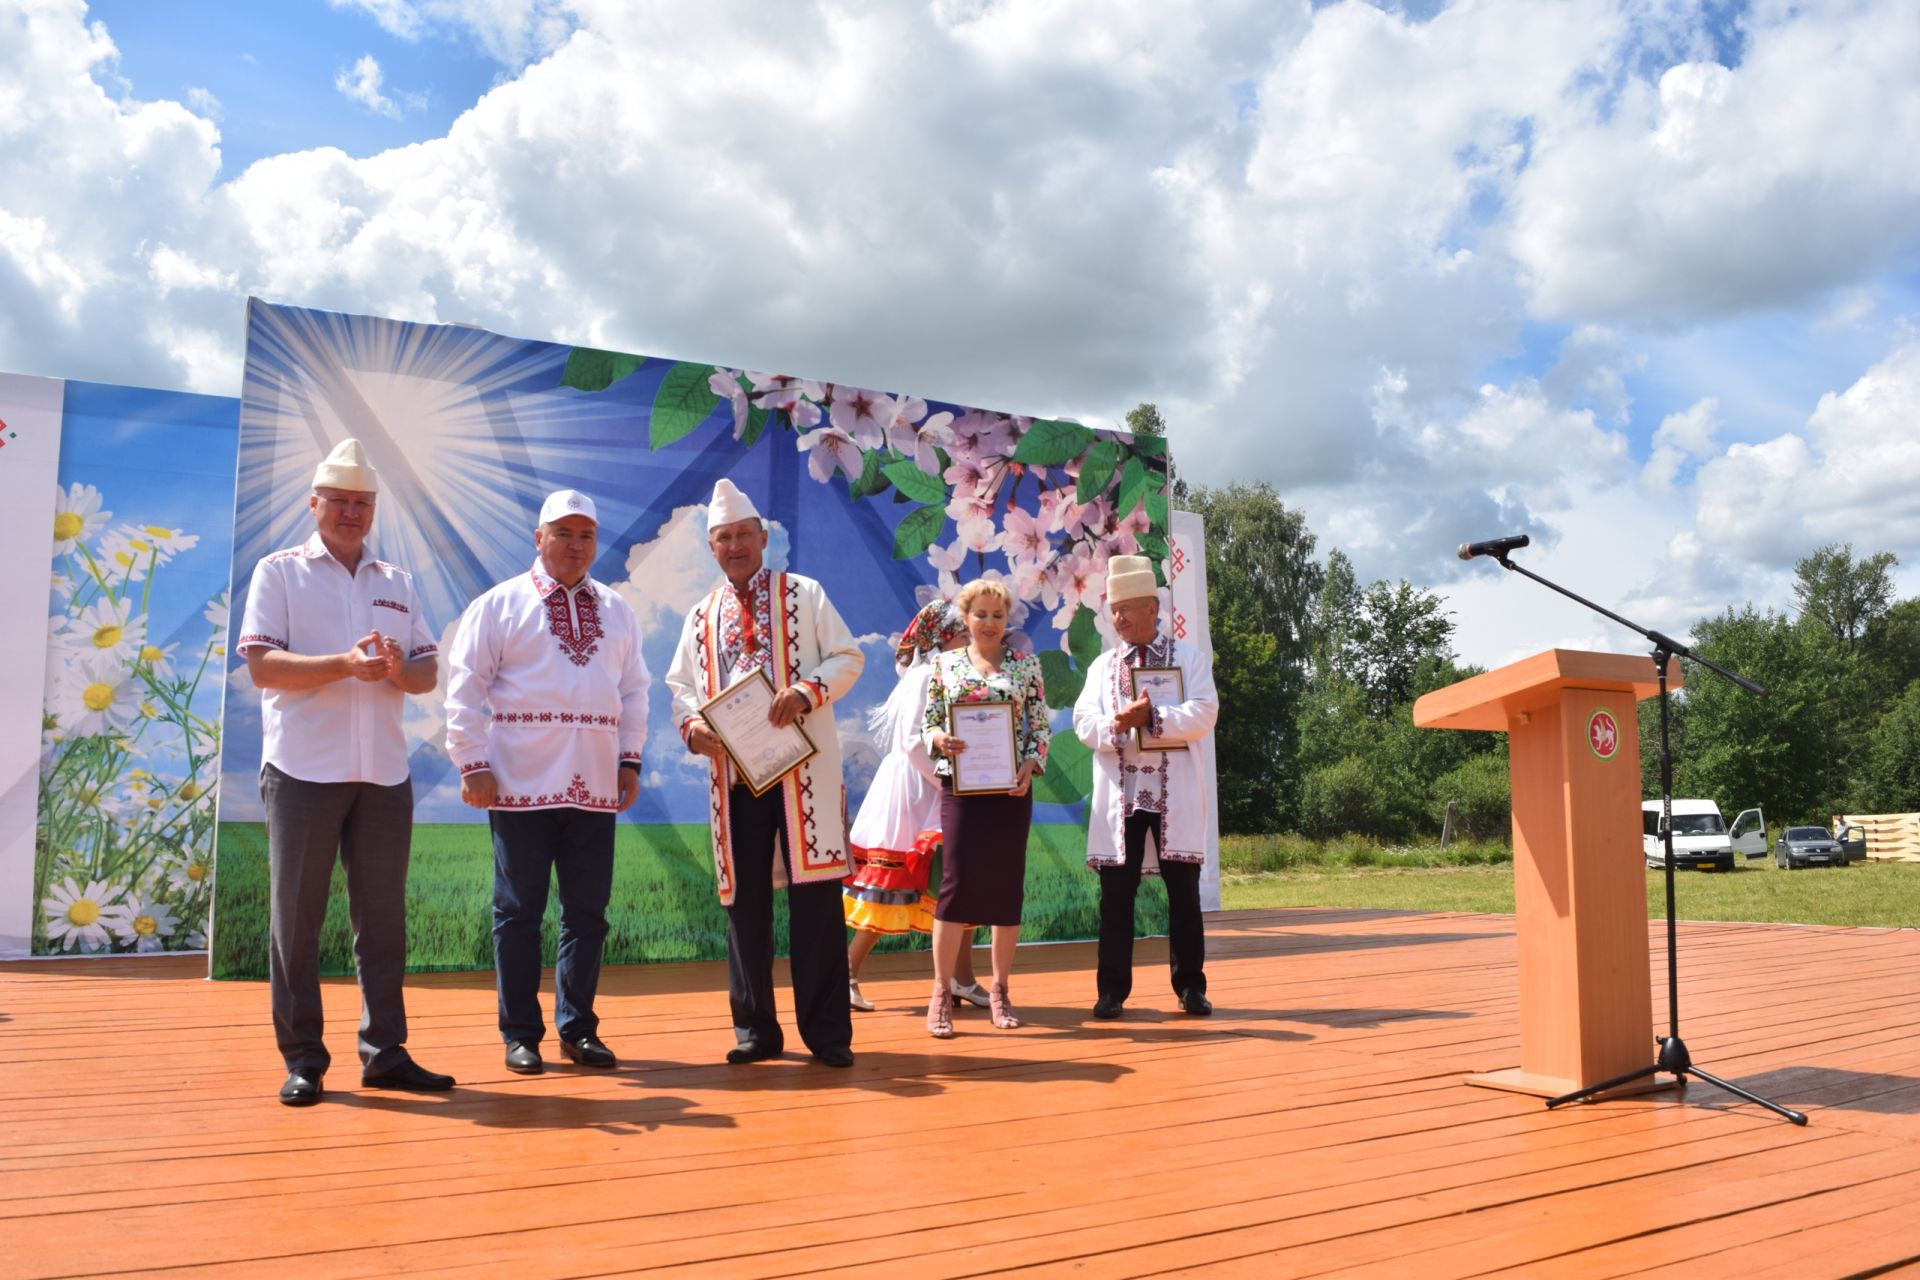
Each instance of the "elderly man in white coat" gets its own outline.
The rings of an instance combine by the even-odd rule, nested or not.
[[[709,759],[711,837],[719,896],[728,916],[729,992],[736,1043],[725,1058],[736,1065],[779,1056],[784,1047],[773,991],[773,898],[776,848],[782,851],[790,919],[790,964],[797,1026],[814,1059],[833,1068],[852,1065],[846,941],[840,887],[849,865],[839,736],[830,704],[850,691],[864,666],[859,646],[818,582],[796,574],[776,573],[762,565],[768,530],[749,498],[724,477],[716,482],[708,511],[708,542],[725,579],[696,604],[686,619],[667,681],[673,696],[673,719],[689,749]],[[777,691],[768,720],[778,727],[801,721],[819,752],[758,797],[743,782],[699,709],[722,690],[762,670]]]
[[[1094,753],[1087,861],[1100,875],[1100,920],[1095,1017],[1118,1018],[1131,991],[1135,901],[1142,874],[1159,874],[1169,901],[1171,982],[1183,1012],[1201,1017],[1212,1013],[1204,970],[1204,937],[1199,890],[1207,827],[1206,802],[1194,744],[1212,731],[1219,711],[1209,655],[1190,643],[1159,634],[1160,600],[1151,561],[1141,556],[1114,556],[1109,563],[1106,601],[1120,643],[1093,660],[1074,708],[1074,731]],[[1155,705],[1146,694],[1134,694],[1130,670],[1138,668],[1178,669],[1182,700]],[[1142,749],[1141,736],[1171,749]]]

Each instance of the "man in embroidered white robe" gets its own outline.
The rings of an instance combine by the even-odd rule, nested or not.
[[[790,960],[796,1024],[812,1056],[828,1066],[851,1066],[851,1018],[845,993],[849,976],[840,883],[848,871],[844,788],[837,729],[830,703],[849,692],[864,665],[858,644],[816,580],[763,567],[767,530],[750,500],[725,478],[717,482],[709,509],[709,546],[726,579],[689,612],[667,680],[674,697],[674,720],[690,750],[709,759],[711,835],[719,897],[728,914],[729,992],[736,1043],[726,1061],[737,1064],[779,1056],[784,1044],[773,991],[775,852],[782,851],[790,919]],[[721,691],[756,670],[764,670],[777,692],[769,721],[780,727],[800,720],[819,753],[757,798],[737,776],[718,737],[707,726],[698,709]]]
[[[1205,855],[1206,799],[1195,750],[1140,750],[1134,732],[1143,728],[1149,738],[1194,744],[1211,732],[1219,712],[1209,655],[1188,643],[1159,635],[1159,597],[1150,560],[1139,556],[1114,556],[1109,565],[1107,602],[1120,643],[1091,662],[1074,708],[1075,733],[1093,752],[1093,784],[1089,810],[1088,863],[1099,872],[1101,889],[1095,1017],[1118,1018],[1131,991],[1135,901],[1142,874],[1159,874],[1168,891],[1171,981],[1183,1011],[1193,1015],[1211,1014],[1204,971],[1204,937],[1199,888]],[[1176,668],[1181,672],[1184,700],[1159,706],[1132,692],[1129,668]]]
[[[593,1005],[608,922],[616,816],[637,797],[650,681],[637,618],[624,599],[588,575],[597,551],[597,514],[589,497],[564,489],[546,499],[535,534],[537,558],[531,570],[496,586],[468,605],[452,645],[446,710],[448,754],[461,771],[462,800],[488,812],[495,857],[493,928],[500,1028],[509,1069],[528,1075],[544,1070],[539,1048],[545,1030],[540,1007],[541,925],[551,880],[557,883],[561,905],[555,984],[555,1026],[562,1052],[583,1066],[612,1067],[616,1057],[599,1038]]]

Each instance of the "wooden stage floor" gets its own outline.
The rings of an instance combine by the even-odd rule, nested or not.
[[[489,974],[423,975],[409,987],[414,1051],[462,1082],[452,1094],[429,1097],[361,1092],[351,1050],[358,1003],[347,981],[327,989],[335,1067],[321,1106],[282,1108],[264,984],[206,983],[191,958],[0,965],[0,1275],[54,1276],[705,1276],[1238,1275],[1518,1276],[1671,1274],[1752,1278],[1890,1274],[1920,1259],[1920,932],[1702,924],[1682,927],[1684,1037],[1702,1067],[1811,1115],[1797,1128],[1707,1085],[1547,1113],[1538,1100],[1463,1086],[1464,1073],[1512,1066],[1517,1055],[1515,948],[1511,917],[1281,909],[1210,917],[1211,1021],[1178,1016],[1165,989],[1163,942],[1144,942],[1128,1018],[1093,1022],[1090,944],[1025,948],[1014,986],[1027,1027],[1000,1034],[971,1012],[944,1046],[923,1034],[924,956],[876,957],[867,989],[881,1009],[856,1017],[856,1067],[834,1072],[793,1053],[781,1062],[729,1069],[724,970],[717,964],[609,969],[600,999],[604,1036],[624,1058],[619,1071],[512,1076],[501,1065]]]

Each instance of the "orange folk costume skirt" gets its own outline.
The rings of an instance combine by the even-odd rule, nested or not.
[[[932,933],[934,897],[929,891],[932,868],[941,848],[941,833],[937,830],[922,831],[912,850],[902,851],[852,849],[855,870],[843,881],[843,904],[846,924],[854,930],[897,937],[911,932]]]

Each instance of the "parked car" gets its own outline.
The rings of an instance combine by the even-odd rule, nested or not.
[[[1736,853],[1752,860],[1766,856],[1766,828],[1764,815],[1758,807],[1741,811],[1730,830],[1713,799],[1676,799],[1672,801],[1674,860],[1675,868],[1694,867],[1733,871]],[[1646,867],[1658,869],[1665,866],[1665,842],[1659,828],[1663,801],[1656,799],[1643,802],[1643,857]]]
[[[1817,826],[1793,826],[1784,829],[1774,843],[1774,860],[1777,867],[1790,870],[1812,865],[1826,865],[1845,866],[1848,860],[1844,847],[1826,828]]]

